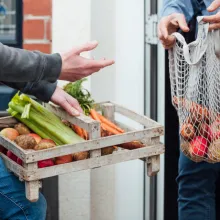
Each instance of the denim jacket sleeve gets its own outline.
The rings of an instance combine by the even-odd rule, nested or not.
[[[185,15],[187,22],[189,22],[192,18],[194,14],[194,11],[193,6],[191,1],[194,1],[192,0],[164,0],[163,7],[161,14],[162,17],[167,16],[173,13],[180,13]]]
[[[62,63],[61,58],[59,54],[53,54],[49,55],[36,51],[31,52],[31,51],[8,47],[0,43],[0,81],[7,85],[16,89],[20,90],[25,93],[30,94],[35,96],[43,101],[49,101],[56,87],[57,82],[56,82],[59,77],[61,71]]]

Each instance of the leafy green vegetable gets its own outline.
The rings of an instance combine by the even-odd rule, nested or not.
[[[9,103],[9,107],[8,112],[17,119],[25,124],[36,133],[40,135],[41,137],[45,138],[49,138],[55,141],[57,145],[69,144],[73,143],[73,144],[85,141],[80,137],[70,128],[63,124],[60,118],[32,99],[26,95],[23,94],[21,95],[16,94]]]
[[[82,83],[86,81],[87,79],[85,78],[80,80],[79,80],[73,83],[69,83],[64,87],[64,91],[65,91],[70,95],[76,99],[77,99],[81,107],[86,115],[88,115],[94,103],[94,101],[91,97],[91,95],[89,91],[84,88],[83,89]]]

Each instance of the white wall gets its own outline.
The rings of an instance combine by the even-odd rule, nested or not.
[[[52,29],[53,45],[52,43],[53,52],[63,52],[77,45],[88,42],[90,39],[91,28],[90,23],[90,11],[91,9],[90,0],[53,0],[53,18]],[[60,176],[59,179],[59,194],[60,220],[90,220],[90,171],[82,171]],[[89,56],[89,54],[84,54],[85,56]]]
[[[91,83],[92,93],[96,100],[101,101],[108,100],[112,100],[126,106],[131,109],[143,114],[143,104],[144,96],[143,92],[144,56],[144,5],[142,0],[122,0],[118,1],[114,0],[92,0],[92,38],[98,39],[102,46],[92,54],[99,56],[115,57],[116,62],[115,66],[102,71],[98,74],[92,77]],[[115,220],[143,220],[143,163],[139,161],[133,161],[109,167],[99,171],[99,176],[105,176],[108,172],[108,181],[116,187],[109,188],[104,191],[99,191],[99,195],[103,198],[107,195],[106,200],[98,201],[99,207],[99,211],[106,209],[101,219],[97,214],[95,220],[106,220],[104,219]],[[102,185],[106,183],[106,179],[102,179]],[[108,210],[114,210],[114,212],[106,211]]]

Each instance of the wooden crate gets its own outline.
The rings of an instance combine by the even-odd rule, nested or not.
[[[160,167],[160,154],[164,153],[164,145],[160,142],[160,138],[163,134],[164,130],[161,125],[145,116],[142,116],[126,108],[110,102],[103,102],[96,105],[97,110],[101,110],[103,115],[121,126],[126,132],[122,134],[101,138],[100,135],[100,123],[93,120],[89,117],[82,115],[78,117],[71,117],[66,112],[59,108],[51,105],[46,105],[47,108],[61,118],[66,120],[83,128],[89,133],[89,140],[81,143],[59,146],[49,149],[39,151],[29,150],[24,150],[4,137],[0,136],[0,144],[11,151],[23,161],[23,166],[21,166],[7,157],[6,155],[2,154],[1,155],[8,169],[18,176],[21,181],[25,181],[26,189],[26,196],[29,201],[36,201],[39,197],[39,189],[41,185],[40,180],[46,178],[71,172],[97,168],[104,166],[132,160],[139,159],[143,160],[146,165],[148,176],[156,175]],[[84,151],[90,151],[90,157],[89,159],[43,168],[38,168],[37,162],[42,160],[70,154]],[[110,146],[114,146],[136,140],[140,140],[146,145],[142,148],[133,150],[120,149],[111,155],[101,156],[101,149]],[[143,129],[139,130],[135,130],[113,120],[116,112],[143,125]],[[13,117],[0,118],[0,127],[12,125],[16,123],[16,121]]]

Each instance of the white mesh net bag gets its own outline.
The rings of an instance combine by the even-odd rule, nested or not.
[[[172,101],[178,113],[180,127],[181,145],[181,149],[185,155],[195,162],[207,161],[211,163],[220,162],[220,55],[220,31],[208,32],[209,24],[202,22],[202,16],[197,19],[199,20],[197,40],[187,45],[183,36],[178,33],[174,33],[176,40],[176,44],[169,52],[169,63],[172,97]]]

